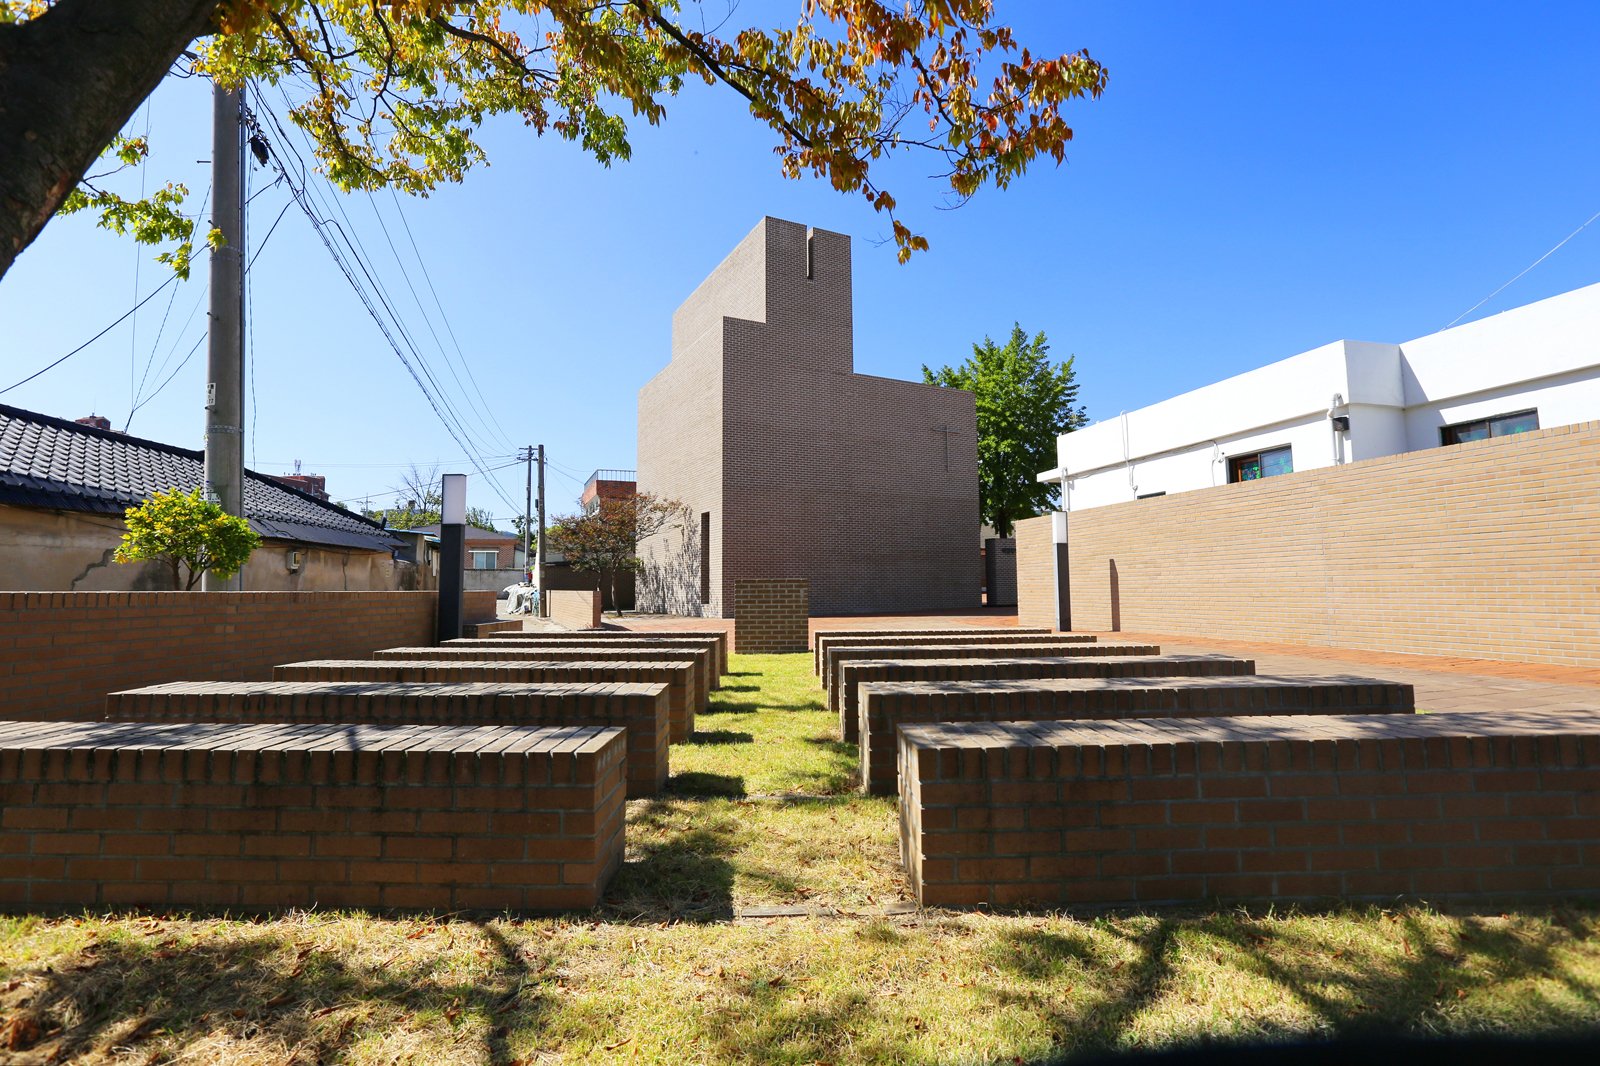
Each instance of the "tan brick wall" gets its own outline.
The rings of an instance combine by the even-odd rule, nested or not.
[[[1018,601],[1018,625],[1053,630],[1057,624],[1055,589],[1054,545],[1052,535],[1052,517],[1047,515],[1017,522],[1013,528],[1017,545]]]
[[[597,591],[568,590],[546,590],[550,603],[550,620],[569,629],[598,629],[601,624],[601,597]]]
[[[1593,798],[1600,789],[1600,713],[1507,712],[1495,715],[1461,714],[1224,718],[1096,723],[1014,723],[904,726],[899,736],[902,854],[920,903],[952,906],[1141,907],[1243,901],[1390,900],[1398,896],[1433,900],[1589,896],[1600,893],[1600,866],[1591,861],[1600,839]]]
[[[11,910],[133,906],[249,909],[348,907],[411,910],[561,910],[593,907],[623,858],[624,730],[574,727],[520,730],[513,739],[504,728],[411,731],[359,725],[252,727],[245,747],[238,726],[101,723],[61,726],[42,739],[36,726],[0,724],[0,908]]]
[[[762,654],[804,652],[808,647],[810,605],[808,580],[795,578],[767,578],[763,579],[741,579],[736,582],[734,599],[736,614],[733,651],[746,654]]]
[[[1600,423],[1586,423],[1074,512],[1069,519],[1074,627],[1295,642],[1369,650],[1597,666],[1600,657]]]
[[[31,720],[97,719],[103,714],[106,695],[111,691],[181,680],[267,680],[276,664],[305,658],[366,658],[378,649],[399,644],[432,644],[437,596],[432,592],[159,592],[109,593],[0,593],[0,718]]]

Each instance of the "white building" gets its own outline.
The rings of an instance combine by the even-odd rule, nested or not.
[[[1400,344],[1339,341],[1059,437],[1057,470],[1041,472],[1038,480],[1062,483],[1064,510],[1075,510],[1455,443],[1600,418],[1600,283]]]

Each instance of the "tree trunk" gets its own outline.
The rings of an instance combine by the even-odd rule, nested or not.
[[[38,18],[19,25],[0,25],[0,278],[36,236],[102,152],[193,39],[211,31],[217,0],[63,0]]]

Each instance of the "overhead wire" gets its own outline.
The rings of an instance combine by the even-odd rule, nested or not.
[[[167,287],[179,279],[174,274],[122,315],[80,345],[28,376],[0,390],[1,396],[37,378],[65,362],[85,349],[126,320]]]
[[[1600,212],[1597,212],[1537,259],[1509,280],[1445,325],[1442,329],[1447,329],[1455,325],[1499,294],[1528,273],[1570,241],[1590,225],[1600,218]]]

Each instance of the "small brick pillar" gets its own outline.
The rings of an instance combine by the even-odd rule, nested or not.
[[[735,604],[734,652],[761,654],[803,652],[808,648],[809,580],[800,578],[763,578],[759,579],[740,579],[735,582]]]
[[[985,552],[985,584],[987,591],[987,606],[1017,606],[1018,600],[1017,542],[1015,538],[988,538],[984,540]]]

